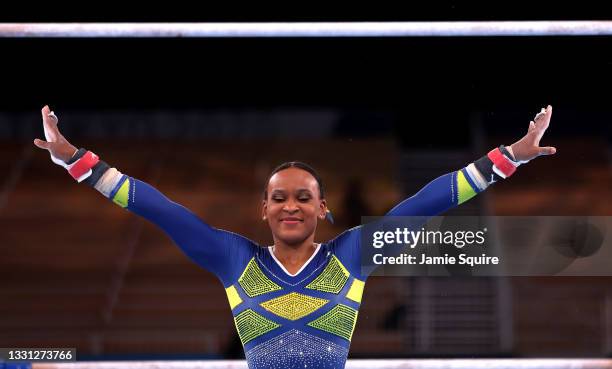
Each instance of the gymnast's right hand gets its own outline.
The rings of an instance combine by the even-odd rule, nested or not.
[[[33,143],[38,147],[49,151],[52,161],[56,164],[66,167],[66,164],[78,150],[77,148],[68,142],[58,129],[58,119],[46,104],[41,110],[45,137],[46,141],[36,138]]]

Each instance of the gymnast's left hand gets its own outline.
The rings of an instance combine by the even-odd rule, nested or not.
[[[542,155],[551,155],[556,153],[556,148],[551,146],[541,147],[540,144],[540,140],[549,126],[552,114],[552,106],[548,104],[547,108],[541,110],[529,124],[528,132],[525,136],[510,146],[510,150],[516,160],[520,162],[525,162]]]

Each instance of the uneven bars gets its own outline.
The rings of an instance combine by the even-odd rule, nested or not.
[[[612,360],[608,359],[411,359],[407,360],[395,359],[390,360],[376,359],[370,360],[369,359],[347,360],[346,369],[571,369],[612,369]],[[47,363],[34,364],[32,369],[157,369],[247,369],[246,361],[231,360],[229,361],[165,361],[81,362],[57,364]]]
[[[494,36],[597,36],[612,35],[612,21],[478,21],[472,22],[463,21],[459,22],[312,22],[214,23],[0,23],[0,38],[95,38],[215,38],[236,37],[241,38],[272,37],[471,37]]]

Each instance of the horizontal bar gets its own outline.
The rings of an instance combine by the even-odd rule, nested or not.
[[[214,38],[237,37],[241,38],[270,37],[464,37],[491,36],[583,36],[612,35],[612,21],[483,21],[469,22],[313,22],[281,23],[277,22],[261,23],[0,23],[0,37],[19,38],[42,38],[46,37],[57,38],[121,38],[125,37],[144,38]]]

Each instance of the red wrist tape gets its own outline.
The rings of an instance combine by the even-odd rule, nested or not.
[[[68,169],[68,171],[72,177],[76,180],[80,182],[87,178],[87,173],[91,174],[91,170],[99,161],[99,157],[95,154],[90,151],[88,151]]]
[[[494,165],[506,178],[512,175],[516,171],[516,167],[513,165],[509,159],[505,157],[499,148],[495,148],[487,154],[488,158],[492,161]]]

